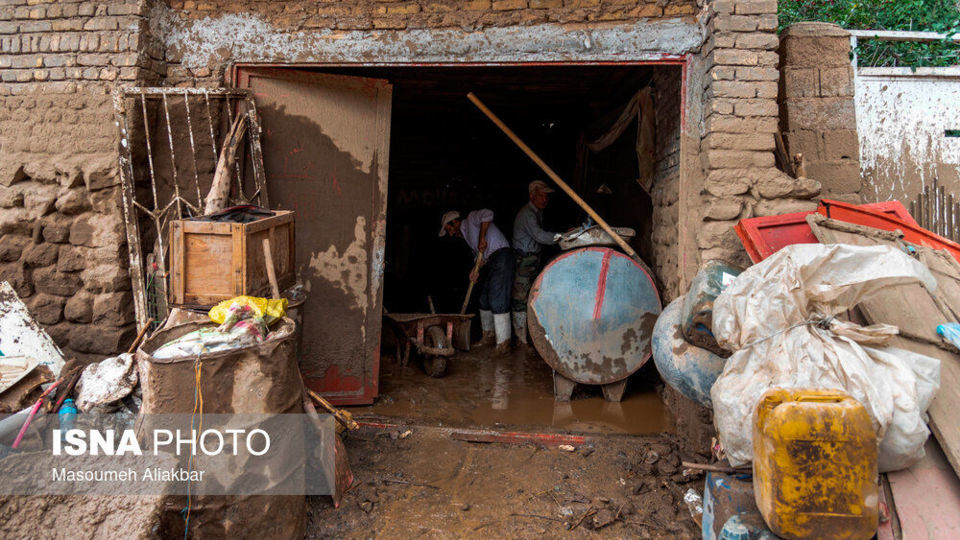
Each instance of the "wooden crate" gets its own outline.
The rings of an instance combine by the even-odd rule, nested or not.
[[[249,223],[234,223],[188,220],[174,220],[169,227],[171,253],[170,304],[184,306],[210,306],[239,295],[246,295],[267,297],[271,295],[263,250],[263,238],[269,238],[278,284],[281,290],[293,284],[295,278],[294,215],[293,211],[274,211],[275,215]]]

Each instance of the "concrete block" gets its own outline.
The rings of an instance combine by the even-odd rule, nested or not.
[[[818,70],[815,68],[802,68],[784,67],[782,71],[783,76],[784,98],[788,99],[802,97],[820,97],[819,78]]]
[[[848,64],[846,66],[831,68],[821,68],[819,71],[820,91],[820,95],[826,97],[850,97],[854,95],[852,66]]]
[[[780,56],[785,66],[800,67],[844,66],[849,64],[850,43],[848,37],[817,37],[781,36]]]
[[[775,99],[739,99],[733,101],[735,115],[744,117],[757,116],[778,117],[779,113],[779,107]]]
[[[778,81],[781,73],[776,68],[770,67],[736,67],[736,79],[743,81]]]
[[[827,130],[831,131],[856,129],[855,107],[852,98],[799,98],[788,101],[785,106],[786,114],[786,121],[785,130],[790,131],[797,131],[803,129]]]
[[[823,192],[826,196],[833,193],[859,193],[862,188],[862,184],[859,161],[849,160],[840,160],[838,161],[816,162],[807,164],[806,171],[808,177],[818,180],[821,184]]]
[[[819,161],[823,158],[820,151],[820,136],[819,132],[811,130],[800,130],[785,133],[784,136],[789,156],[793,156],[799,153],[803,153],[806,162]]]
[[[777,14],[777,0],[738,0],[735,5],[735,13],[746,15],[771,14]]]
[[[703,148],[712,149],[749,150],[772,151],[775,147],[775,142],[773,133],[746,133],[742,134],[720,133],[710,133],[704,139]]]
[[[775,33],[765,32],[754,32],[750,33],[741,33],[736,36],[736,47],[744,49],[776,50],[780,44],[779,39]]]
[[[757,94],[757,83],[748,81],[714,81],[710,86],[708,97],[737,98],[754,98]]]
[[[714,65],[755,66],[758,62],[758,56],[756,52],[747,50],[735,49],[717,49],[708,56],[708,64]]]
[[[842,130],[838,131],[828,131],[822,133],[823,141],[823,153],[822,158],[825,160],[843,160],[848,159],[855,160],[859,160],[859,145],[858,132],[855,130]]]

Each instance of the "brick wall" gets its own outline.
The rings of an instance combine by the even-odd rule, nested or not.
[[[803,153],[807,176],[821,180],[824,196],[859,203],[862,184],[860,172],[859,147],[856,122],[849,33],[838,26],[825,23],[798,23],[786,29],[781,36],[780,54],[781,60],[781,126],[790,155]]]
[[[680,280],[678,254],[679,236],[678,232],[680,184],[681,80],[679,68],[655,70],[653,80],[656,120],[656,172],[650,195],[653,203],[652,262],[662,287],[661,295],[665,302],[679,295]]]
[[[163,70],[143,55],[143,12],[149,5],[135,0],[100,2],[5,0],[0,3],[0,251],[0,279],[9,281],[67,355],[81,357],[115,352],[133,335],[133,315],[116,166],[117,152],[111,91],[118,84],[132,84],[156,78]]]
[[[817,206],[810,199],[819,193],[819,184],[814,180],[789,178],[774,167],[774,134],[778,129],[778,71],[777,0],[715,0],[708,4],[705,16],[708,37],[702,51],[704,75],[701,80],[701,88],[704,94],[701,157],[705,177],[701,191],[702,221],[697,237],[701,261],[718,258],[745,265],[748,261],[733,227],[739,219],[808,210]]]

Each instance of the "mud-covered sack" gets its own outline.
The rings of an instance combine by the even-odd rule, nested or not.
[[[246,415],[303,413],[302,383],[296,359],[295,322],[283,317],[264,341],[245,347],[206,353],[198,356],[184,356],[166,359],[156,357],[153,353],[164,344],[202,328],[214,329],[214,325],[208,321],[187,323],[163,328],[143,343],[136,353],[143,399],[138,422],[138,435],[147,415],[190,413],[195,409],[197,395],[203,395],[203,415],[224,414]],[[190,537],[205,538],[303,538],[307,517],[306,498],[302,495],[201,495],[191,497]],[[167,498],[167,507],[163,515],[159,537],[184,538],[184,520],[181,511],[188,504],[186,495]],[[283,462],[289,470],[294,470],[303,463],[291,461]],[[275,474],[281,478],[288,473],[278,470]]]
[[[743,269],[720,260],[710,260],[705,263],[693,279],[683,302],[680,318],[683,337],[691,344],[723,357],[728,357],[731,353],[719,346],[712,332],[713,306],[716,299],[726,287],[733,282]]]
[[[753,459],[752,433],[756,407],[762,395],[772,387],[832,389],[842,390],[863,404],[870,415],[879,440],[879,467],[881,472],[906,468],[923,456],[923,445],[930,434],[923,417],[939,386],[939,360],[886,345],[899,329],[883,323],[864,327],[834,318],[882,288],[919,283],[933,291],[937,283],[927,267],[895,248],[882,246],[800,244],[789,246],[742,273],[714,302],[713,332],[722,347],[735,351],[711,389],[715,425],[732,466],[748,463]]]

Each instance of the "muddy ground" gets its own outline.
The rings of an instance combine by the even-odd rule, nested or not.
[[[680,465],[682,456],[671,436],[593,435],[573,452],[527,444],[476,443],[450,439],[451,430],[433,427],[405,426],[385,429],[365,428],[344,437],[356,480],[336,510],[329,497],[311,497],[307,538],[429,537],[434,538],[489,537],[534,538],[565,536],[572,537],[699,538],[699,531],[683,501],[683,493],[691,486],[702,492],[702,475],[684,477]]]

